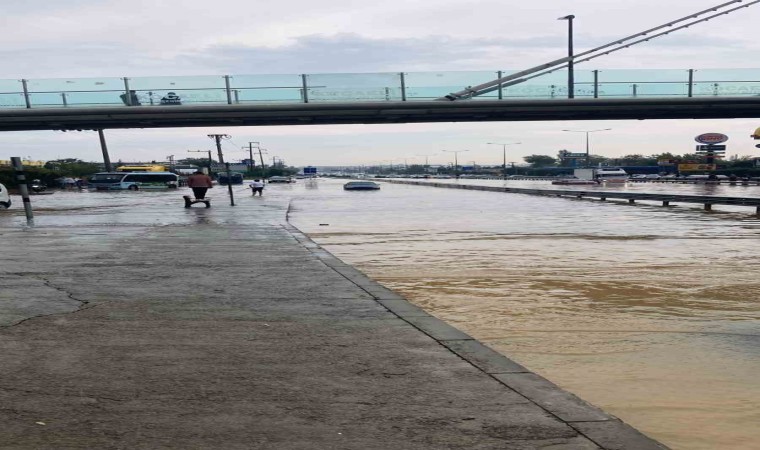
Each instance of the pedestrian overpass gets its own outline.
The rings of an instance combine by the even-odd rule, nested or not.
[[[760,118],[760,70],[605,70],[575,71],[574,64],[585,62],[760,4],[760,0],[731,0],[577,54],[572,51],[572,15],[561,18],[570,20],[569,56],[520,71],[335,74],[248,75],[205,77],[162,77],[34,80],[0,80],[0,131],[218,126],[296,125],[411,123],[417,122],[661,119]]]
[[[587,120],[652,119],[760,118],[760,69],[677,70],[574,70],[573,98],[568,98],[567,71],[559,70],[509,86],[496,85],[490,92],[463,100],[447,101],[445,95],[488,81],[509,76],[510,71],[370,73],[358,74],[320,74],[102,78],[15,80],[0,80],[0,131],[221,126],[372,124],[435,122]]]

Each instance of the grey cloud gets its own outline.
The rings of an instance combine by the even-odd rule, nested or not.
[[[241,74],[380,72],[404,71],[511,70],[529,67],[564,56],[564,40],[555,36],[467,38],[440,36],[413,38],[374,39],[351,33],[301,36],[287,45],[272,47],[240,45],[216,45],[190,51],[147,52],[115,42],[69,44],[64,47],[38,47],[0,51],[0,59],[7,63],[0,66],[0,78],[8,79],[29,78],[151,76]],[[706,52],[706,57],[714,53],[714,59],[732,60],[744,58],[749,44],[736,39],[707,36],[682,36],[669,36],[635,47],[635,54],[628,50],[617,53],[615,58],[603,57],[590,64],[596,65],[608,61],[628,67],[644,65],[636,60],[646,56],[646,67],[687,67],[695,52],[707,48],[720,48],[721,52]],[[579,39],[576,43],[577,52],[608,42],[615,38],[596,38],[592,40]]]
[[[355,34],[339,34],[330,36],[316,35],[298,37],[291,45],[271,48],[239,45],[221,45],[207,48],[184,56],[190,60],[219,64],[230,72],[243,73],[272,73],[272,68],[284,73],[319,72],[360,72],[406,70],[425,70],[445,68],[456,70],[498,69],[504,63],[502,58],[494,58],[494,54],[504,54],[521,49],[557,48],[558,43],[556,38],[544,36],[520,39],[500,38],[482,38],[464,39],[439,36],[402,39],[371,39]]]

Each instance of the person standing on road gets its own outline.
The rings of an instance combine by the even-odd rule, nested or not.
[[[261,197],[263,194],[264,184],[261,180],[257,178],[251,184],[250,182],[250,186],[252,190],[253,196],[255,196],[257,192]]]
[[[196,171],[193,175],[189,176],[187,180],[187,184],[193,191],[194,197],[197,199],[205,199],[205,195],[208,189],[213,187],[211,178],[200,171]]]

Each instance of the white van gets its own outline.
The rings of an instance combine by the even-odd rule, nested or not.
[[[4,208],[6,209],[10,207],[12,203],[10,196],[6,187],[2,184],[0,184],[0,208]]]

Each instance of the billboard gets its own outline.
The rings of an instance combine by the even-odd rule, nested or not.
[[[716,170],[716,164],[678,164],[678,172],[699,171],[711,171]]]
[[[727,135],[720,133],[704,133],[695,137],[695,141],[702,144],[718,144],[726,142],[729,139]]]
[[[304,167],[303,172],[305,175],[308,174],[317,174],[317,169],[318,168],[309,166],[310,167]]]

